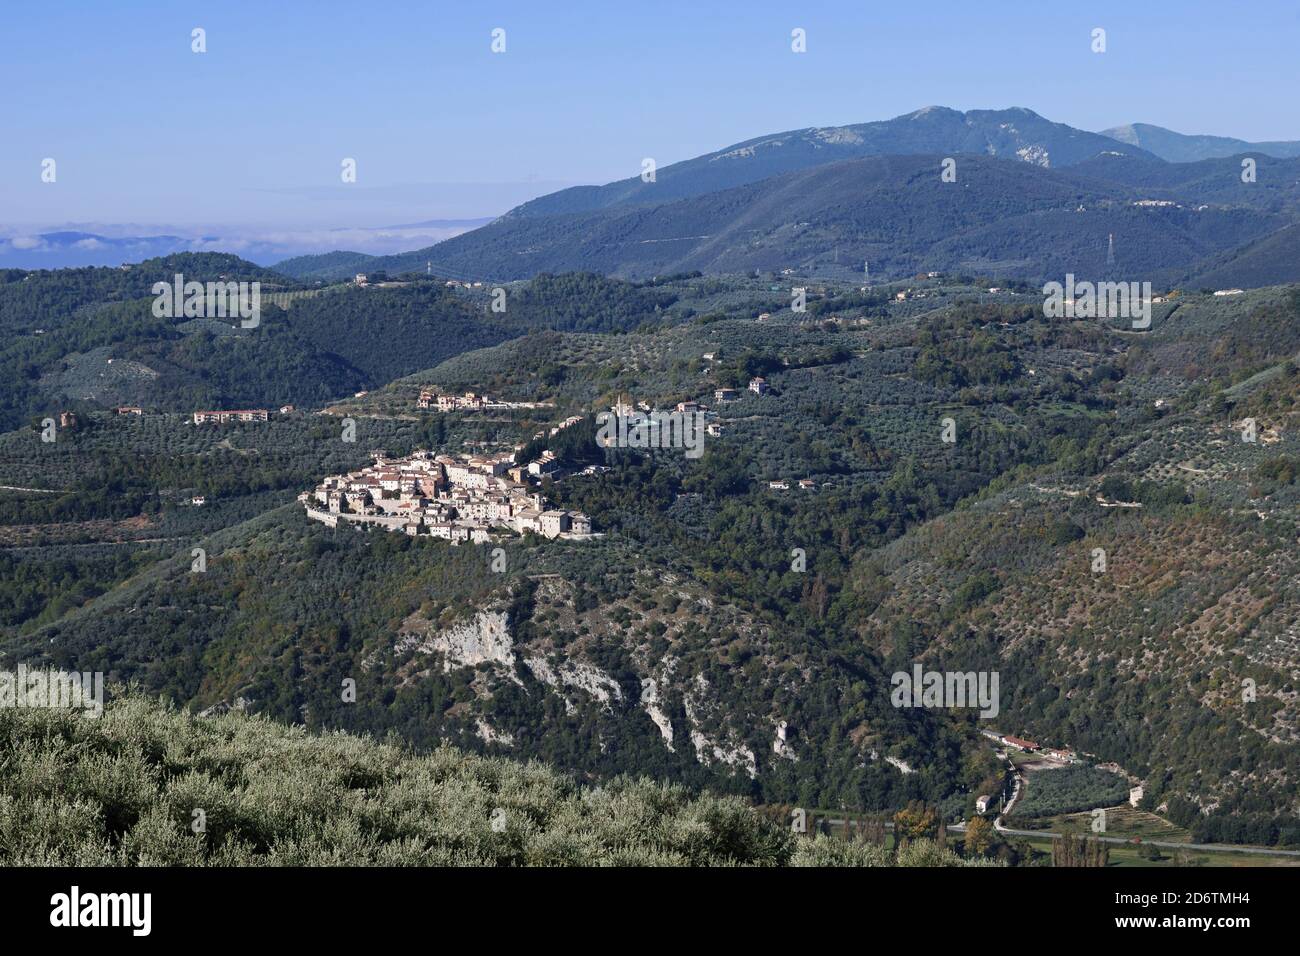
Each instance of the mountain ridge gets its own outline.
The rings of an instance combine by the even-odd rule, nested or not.
[[[573,187],[529,201],[508,212],[506,217],[548,215],[692,196],[744,184],[782,173],[861,156],[924,153],[983,153],[1047,165],[1070,165],[1114,147],[1107,137],[1050,121],[1025,107],[961,112],[947,107],[929,106],[891,119],[828,127],[811,127],[763,135],[657,169],[652,183],[637,176],[600,186]],[[1130,148],[1131,153],[1157,162],[1157,157],[1139,148]]]
[[[872,278],[903,278],[921,271],[950,271],[1034,280],[1105,270],[1109,235],[1133,253],[1126,266],[1152,281],[1171,280],[1196,268],[1199,261],[1258,238],[1288,223],[1298,196],[1281,192],[1281,205],[1267,202],[1264,191],[1247,195],[1252,202],[1215,203],[1170,199],[1165,207],[1136,205],[1150,195],[1150,187],[1110,181],[1083,163],[1080,173],[973,154],[872,156],[793,171],[706,195],[651,205],[634,204],[549,216],[510,216],[430,248],[370,262],[370,267],[396,273],[421,270],[431,261],[435,270],[496,280],[521,279],[538,273],[583,270],[634,278],[696,270],[713,273],[765,271],[850,277],[869,263]],[[946,158],[956,161],[957,182],[944,182],[941,173]]]
[[[1300,156],[1300,141],[1272,141],[1252,142],[1232,137],[1202,134],[1184,134],[1151,124],[1131,123],[1101,131],[1101,135],[1107,136],[1127,145],[1146,150],[1169,162],[1182,163],[1204,159],[1221,158],[1254,152],[1262,153],[1277,158],[1290,158]]]

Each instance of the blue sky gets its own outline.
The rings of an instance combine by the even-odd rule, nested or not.
[[[637,174],[643,156],[665,164],[764,133],[887,118],[934,103],[962,109],[1022,106],[1086,130],[1135,121],[1251,139],[1299,139],[1300,6],[1293,3],[1104,2],[880,3],[600,3],[330,2],[63,2],[6,5],[0,29],[0,87],[6,94],[0,149],[0,224],[165,223],[200,228],[326,229],[496,215],[529,196],[577,182],[601,182]],[[338,176],[342,157],[356,157],[359,182],[345,187]],[[190,36],[194,26],[206,29],[208,53],[192,54]],[[789,51],[793,27],[807,29],[808,53]],[[57,160],[58,183],[40,183],[40,161]],[[1108,52],[1090,52],[1090,31],[1107,29]],[[490,32],[505,28],[507,52],[491,54]]]

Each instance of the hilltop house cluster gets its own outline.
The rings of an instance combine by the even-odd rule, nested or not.
[[[644,420],[646,425],[653,429],[661,427],[653,423],[656,418],[674,414],[681,416],[699,416],[699,420],[703,422],[705,432],[708,436],[717,437],[722,434],[724,426],[719,420],[718,413],[702,402],[690,400],[678,402],[671,411],[657,408],[645,401],[634,402],[630,397],[621,397],[610,408],[610,415],[613,419]],[[731,392],[734,400],[736,390],[728,389],[723,391]],[[609,443],[601,442],[598,437],[597,444],[613,446]],[[732,399],[718,397],[718,401],[724,402]]]
[[[722,387],[714,390],[714,398],[716,402],[722,403],[733,402],[740,398],[739,390],[734,388]],[[764,377],[754,377],[749,381],[748,391],[760,396],[766,395],[770,390],[770,386]]]
[[[440,412],[525,409],[543,409],[555,407],[552,402],[510,402],[468,391],[462,395],[440,394],[430,390],[420,391],[416,406],[421,409],[435,408]]]
[[[542,495],[527,483],[528,466],[515,465],[513,455],[457,457],[425,451],[403,458],[389,458],[378,454],[373,465],[348,474],[326,477],[313,492],[300,495],[309,517],[334,528],[341,521],[450,540],[453,544],[486,542],[495,530],[538,534],[547,538],[582,538],[592,535],[591,521],[583,512],[547,509]]]

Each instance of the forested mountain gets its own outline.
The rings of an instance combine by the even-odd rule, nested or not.
[[[578,268],[639,277],[686,270],[726,273],[791,270],[848,277],[869,262],[873,276],[899,278],[921,271],[964,271],[1043,282],[1066,274],[1100,276],[1107,265],[1108,237],[1114,234],[1124,279],[1164,282],[1182,275],[1208,256],[1238,246],[1288,224],[1295,201],[1294,171],[1280,169],[1248,204],[1238,199],[1247,190],[1235,169],[1192,169],[1190,184],[1173,174],[1141,175],[1142,165],[1121,164],[1119,183],[1103,175],[1099,164],[1088,167],[1086,175],[964,153],[955,158],[956,181],[943,181],[943,155],[884,156],[823,165],[684,200],[559,215],[510,216],[421,252],[376,261],[391,272],[415,267],[430,256],[436,266],[511,278]],[[1139,200],[1169,197],[1169,206],[1137,206]],[[1227,184],[1217,191],[1205,183],[1217,174]]]
[[[1068,166],[1117,147],[1107,137],[1049,121],[1028,109],[958,111],[933,105],[889,120],[837,127],[812,128],[762,136],[656,170],[655,182],[644,182],[639,175],[600,187],[576,187],[533,200],[512,210],[510,217],[546,216],[582,212],[622,205],[655,204],[716,192],[781,174],[866,156],[918,154],[978,154],[1025,161],[1040,166]],[[1147,160],[1154,158],[1139,147],[1123,152]]]
[[[184,253],[145,261],[123,267],[90,267],[50,270],[0,269],[0,328],[25,334],[36,329],[48,330],[79,317],[90,307],[153,298],[151,288],[157,281],[172,283],[176,274],[198,281],[259,281],[266,292],[302,288],[297,283],[275,272],[225,253]]]
[[[1273,281],[1300,282],[1300,224],[1291,224],[1243,246],[1221,254],[1201,264],[1186,279],[1184,284],[1192,288],[1208,288],[1221,289],[1257,287]]]

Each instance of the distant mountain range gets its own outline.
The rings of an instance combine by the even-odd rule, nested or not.
[[[1278,158],[1290,158],[1300,156],[1300,141],[1251,142],[1229,137],[1181,134],[1155,125],[1138,123],[1116,127],[1103,131],[1104,135],[1131,146],[1143,149],[1169,162],[1182,163],[1214,158],[1220,158],[1249,153],[1261,153]]]
[[[1162,157],[1179,135],[1153,136],[1154,127],[1130,127],[1145,144],[1135,145],[1049,121],[1027,109],[966,111],[929,107],[891,120],[849,126],[807,129],[761,137],[656,170],[652,182],[635,177],[601,186],[569,188],[525,203],[488,225],[414,252],[379,257],[342,253],[283,263],[276,267],[298,279],[330,279],[365,270],[433,272],[455,278],[513,280],[545,272],[589,270],[633,279],[696,270],[712,273],[762,271],[841,277],[855,273],[890,279],[933,270],[1040,281],[1065,274],[1124,277],[1168,286],[1204,276],[1244,286],[1293,281],[1297,268],[1267,253],[1287,244],[1268,240],[1300,220],[1300,160],[1256,151],[1256,182],[1242,182],[1240,162],[1229,155],[1174,163]],[[954,183],[940,177],[946,159],[956,161]]]
[[[147,227],[92,224],[54,230],[23,232],[13,226],[0,233],[0,268],[46,269],[91,266],[113,266],[187,252],[228,252],[262,264],[280,261],[287,255],[321,252],[336,244],[353,244],[379,253],[396,252],[416,244],[442,240],[490,222],[490,218],[462,220],[432,220],[385,227],[318,230],[281,230],[271,233],[261,229],[230,227],[217,234],[178,234],[181,229],[156,232],[135,231]]]
[[[39,269],[122,264],[128,262],[135,262],[194,249],[196,240],[170,235],[146,235],[122,237],[111,237],[99,233],[70,230],[61,230],[34,234],[0,237],[0,267]]]

